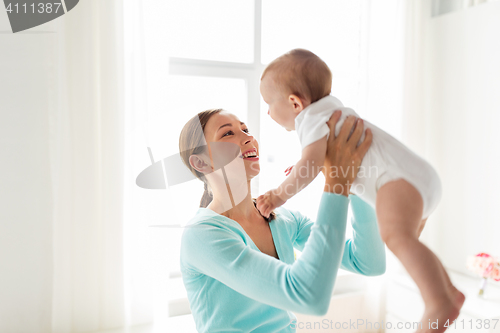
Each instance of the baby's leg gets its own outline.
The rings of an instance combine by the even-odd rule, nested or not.
[[[460,308],[461,308],[465,300],[465,298],[464,294],[457,289],[455,287],[451,281],[448,274],[447,274],[446,270],[439,259],[436,257],[440,265],[442,273],[445,278],[445,280],[447,287],[448,292],[451,299],[454,303],[454,304]],[[422,220],[418,228],[417,238],[420,238],[420,236],[424,228],[427,218]],[[433,254],[432,252],[433,256],[435,256],[434,252]]]
[[[425,304],[425,311],[421,320],[422,328],[421,332],[444,332],[447,328],[443,326],[448,319],[450,323],[458,317],[460,307],[450,295],[448,283],[449,279],[439,259],[423,244],[418,239],[422,218],[423,202],[419,192],[409,183],[401,179],[384,184],[377,193],[376,208],[381,236],[388,247],[398,258],[417,285],[420,291]],[[438,320],[440,329],[434,330],[429,329],[429,322],[436,322]]]

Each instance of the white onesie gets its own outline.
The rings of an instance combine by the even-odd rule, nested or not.
[[[379,188],[386,183],[398,179],[404,179],[414,186],[419,192],[423,200],[423,219],[427,218],[437,206],[441,196],[441,182],[437,173],[431,165],[390,135],[367,121],[364,121],[364,129],[370,128],[373,134],[372,144],[363,159],[357,177],[351,187],[351,191],[375,208],[376,194]],[[336,125],[335,134],[337,136],[343,123],[347,116],[352,115],[361,118],[352,109],[344,107],[342,103],[336,97],[329,95],[313,103],[299,113],[295,120],[295,128],[299,137],[302,149],[325,136],[329,136],[330,131],[327,122],[335,110],[340,109],[343,113]],[[349,170],[338,170],[338,172],[353,172]],[[364,140],[365,135],[364,131],[360,141]]]

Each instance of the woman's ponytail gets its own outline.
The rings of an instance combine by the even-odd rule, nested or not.
[[[204,182],[204,192],[200,202],[200,207],[206,208],[213,199],[213,195],[207,185],[207,180],[202,173],[193,168],[189,161],[191,155],[195,155],[203,153],[207,153],[207,148],[204,133],[205,128],[208,121],[212,116],[224,110],[221,109],[211,109],[199,113],[187,122],[181,132],[179,139],[179,150],[182,161],[191,172],[199,179]]]
[[[206,181],[204,181],[204,192],[200,202],[200,207],[206,208],[210,203],[213,199],[213,195],[211,191],[209,189]]]

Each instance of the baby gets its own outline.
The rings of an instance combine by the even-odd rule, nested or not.
[[[416,332],[431,331],[429,324],[438,320],[438,329],[431,332],[442,332],[457,318],[465,298],[463,294],[454,287],[441,263],[434,253],[423,244],[418,239],[428,217],[438,204],[441,194],[441,185],[439,177],[432,166],[394,138],[369,122],[364,121],[364,126],[372,131],[373,137],[372,143],[361,164],[358,175],[351,187],[351,191],[373,206],[376,210],[381,237],[391,251],[396,255],[419,288],[425,304],[425,311],[421,321],[423,327]],[[279,57],[269,64],[262,74],[260,88],[263,99],[269,106],[268,115],[288,131],[296,130],[301,144],[302,155],[284,182],[276,189],[272,190],[257,198],[257,207],[263,216],[267,217],[273,209],[280,206],[310,183],[320,172],[324,162],[330,129],[326,123],[335,110],[342,110],[342,115],[336,125],[335,134],[337,136],[344,121],[350,115],[360,117],[351,109],[345,108],[339,100],[331,95],[332,74],[328,67],[321,59],[311,52],[303,49],[295,49]],[[335,170],[335,172],[353,172],[356,170]]]

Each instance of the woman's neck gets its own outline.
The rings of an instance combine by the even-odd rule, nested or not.
[[[248,189],[246,197],[240,202],[237,202],[233,199],[228,207],[228,198],[227,191],[223,196],[221,192],[213,191],[213,200],[207,207],[217,213],[227,217],[236,221],[251,221],[256,216],[261,216],[254,204],[251,195],[250,185],[250,181],[248,181],[247,188]],[[238,196],[233,196],[233,198]]]

